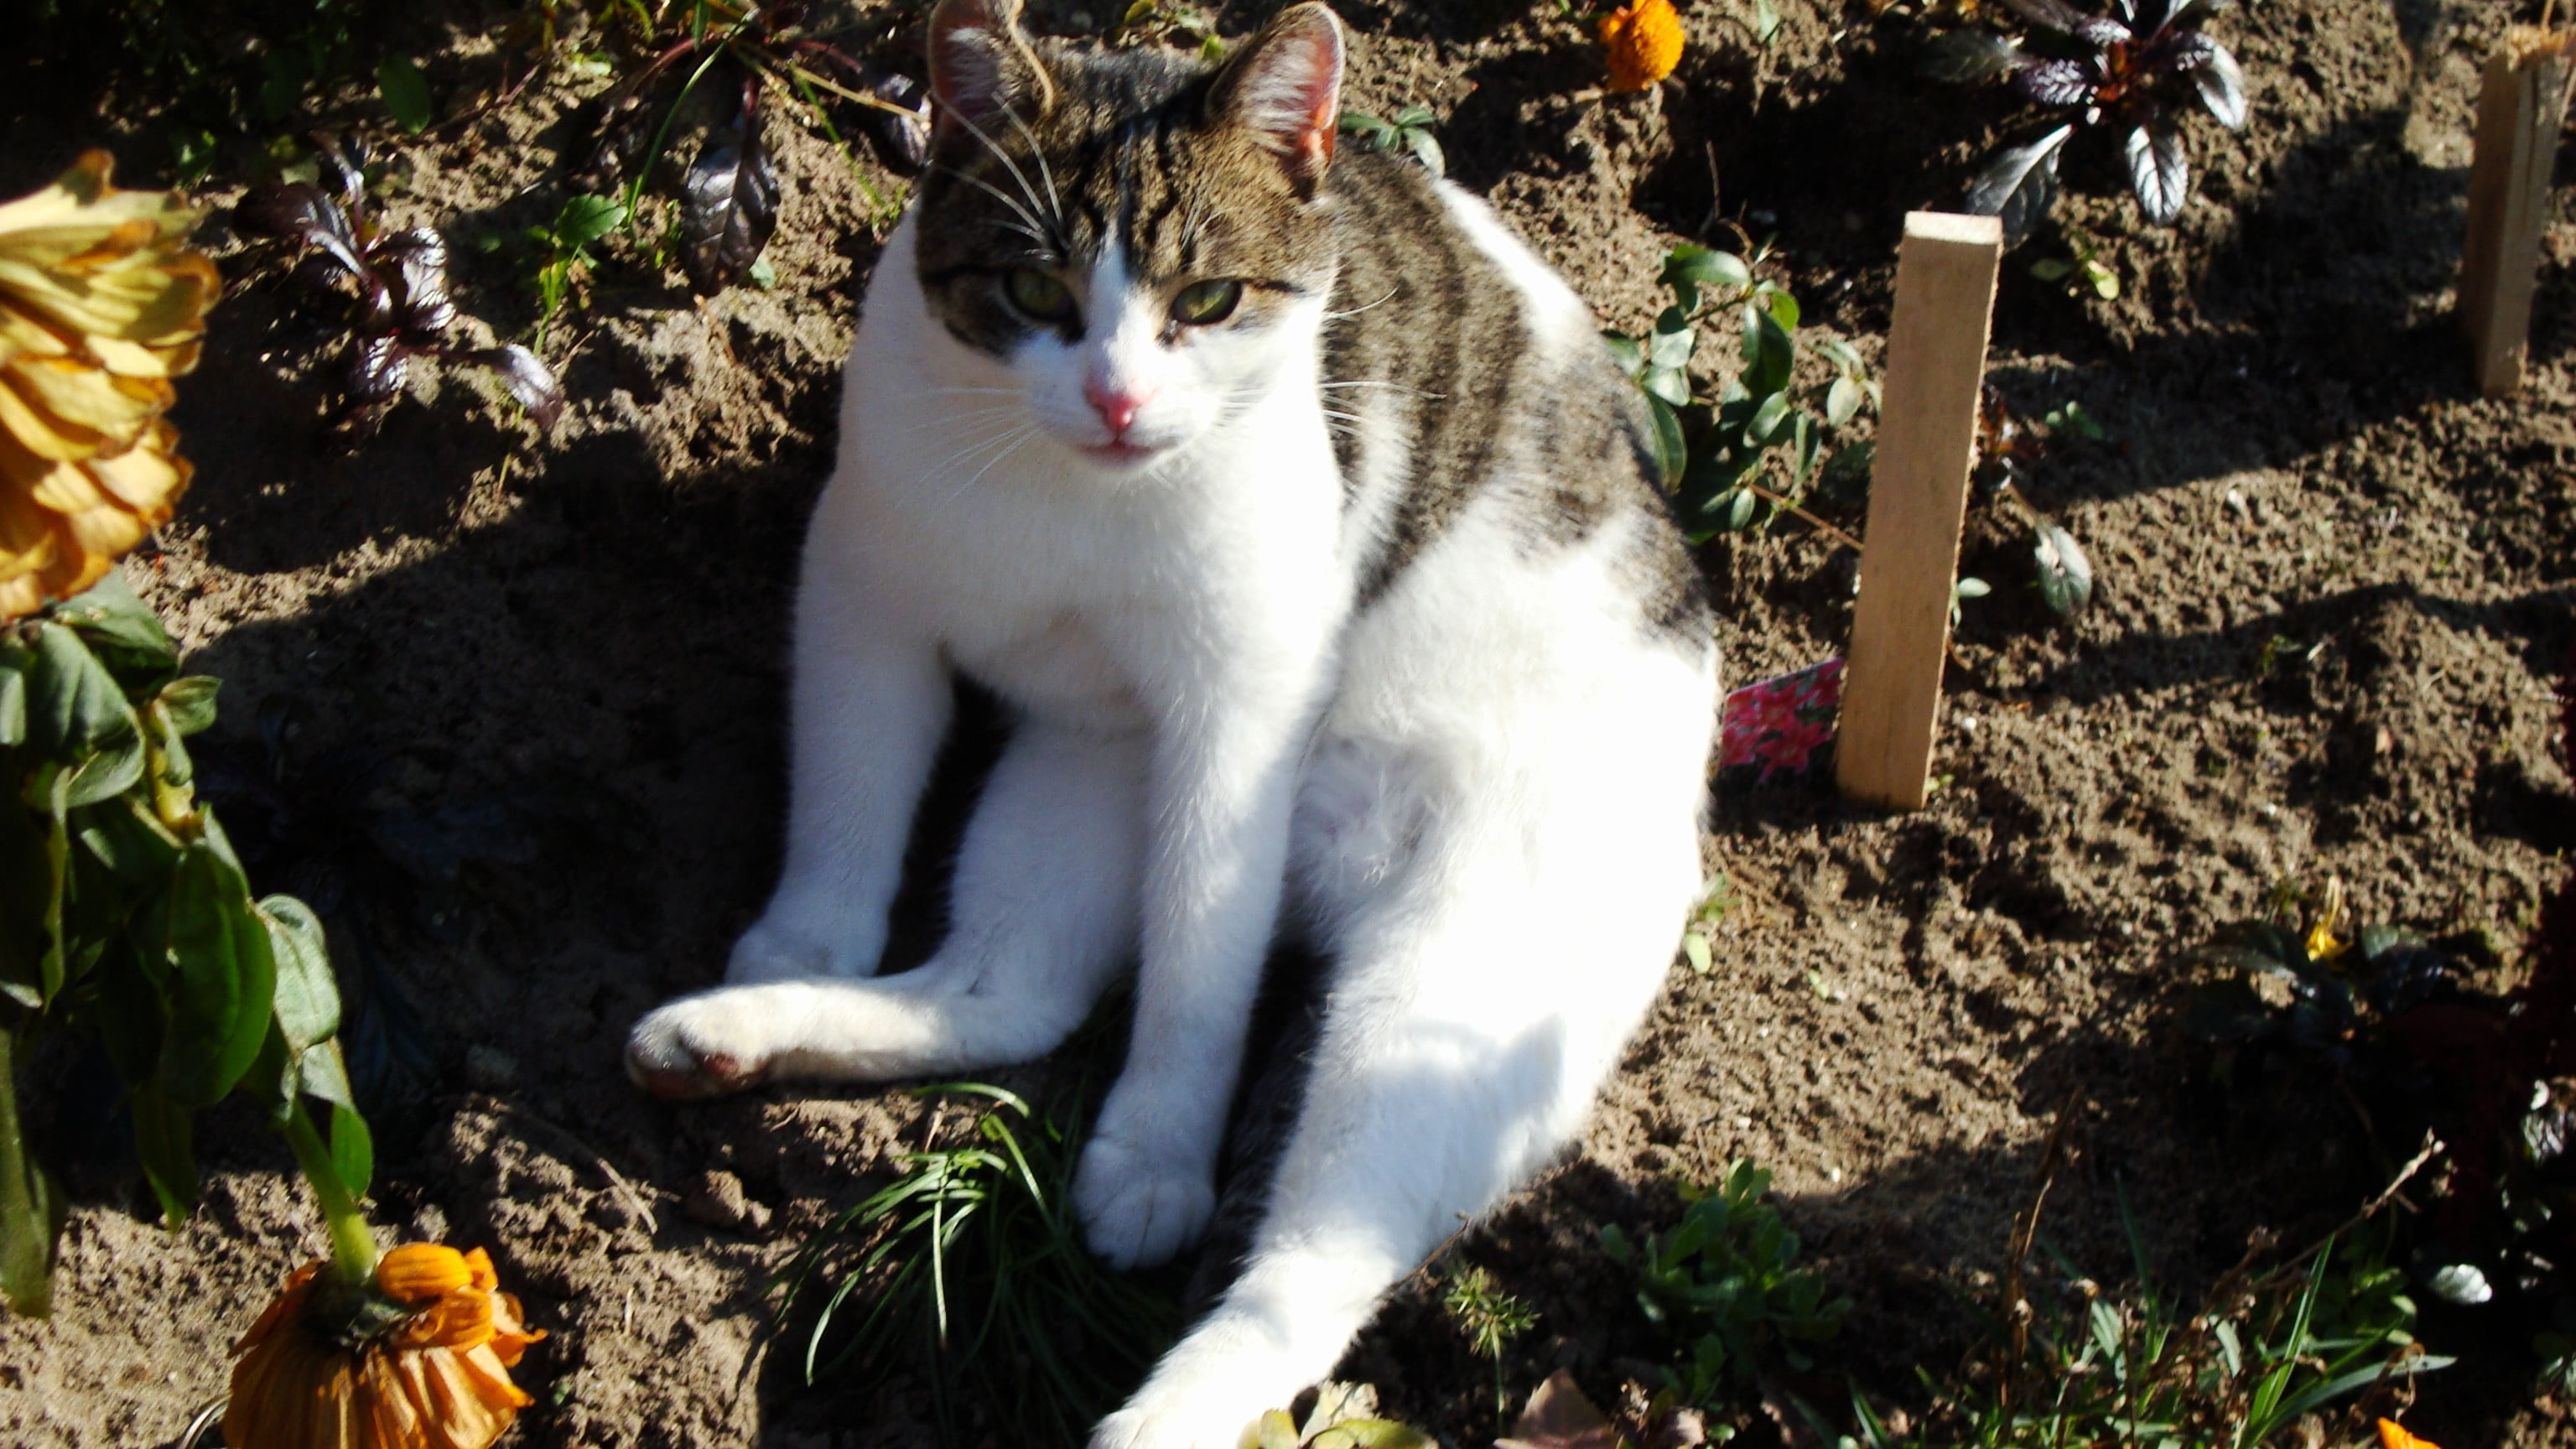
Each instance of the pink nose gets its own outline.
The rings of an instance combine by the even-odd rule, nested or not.
[[[1113,439],[1123,436],[1143,406],[1151,400],[1151,394],[1125,390],[1106,386],[1095,378],[1085,382],[1084,396],[1110,430]]]

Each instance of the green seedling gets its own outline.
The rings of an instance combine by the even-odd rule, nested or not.
[[[551,224],[530,228],[526,236],[541,250],[531,279],[540,307],[536,346],[542,351],[550,329],[561,310],[597,263],[590,249],[626,224],[628,214],[625,204],[617,198],[578,194],[567,201]]]
[[[2071,254],[2070,258],[2044,258],[2031,264],[2030,273],[2035,279],[2046,282],[2068,282],[2070,295],[2086,289],[2104,301],[2117,301],[2122,291],[2117,273],[2101,258],[2094,239],[2084,233],[2070,230],[2067,236]]]
[[[1410,155],[1435,177],[1445,175],[1445,155],[1431,129],[1438,119],[1430,109],[1420,104],[1409,104],[1387,118],[1346,110],[1339,118],[1338,129],[1376,150]]]
[[[1775,1364],[1804,1372],[1814,1366],[1813,1351],[1836,1337],[1851,1301],[1828,1297],[1822,1276],[1796,1265],[1801,1243],[1764,1199],[1771,1174],[1738,1159],[1715,1188],[1681,1185],[1687,1211],[1674,1229],[1633,1242],[1614,1225],[1601,1229],[1603,1247],[1613,1260],[1637,1273],[1639,1308],[1679,1349],[1667,1378],[1681,1401],[1701,1405],[1748,1393]]]
[[[1713,969],[1713,935],[1739,903],[1728,876],[1722,870],[1704,880],[1702,893],[1682,938],[1683,954],[1696,973],[1706,975]]]
[[[1133,0],[1110,31],[1111,43],[1123,46],[1156,42],[1194,51],[1204,61],[1213,64],[1223,59],[1227,51],[1214,19],[1206,12],[1181,0]]]
[[[1660,278],[1673,298],[1644,337],[1604,334],[1613,354],[1646,394],[1664,486],[1675,491],[1688,536],[1697,543],[1724,531],[1759,530],[1784,512],[1800,512],[1807,492],[1818,483],[1866,475],[1872,450],[1865,441],[1828,453],[1828,440],[1878,404],[1880,394],[1855,351],[1839,337],[1819,336],[1813,350],[1833,366],[1833,378],[1802,395],[1793,387],[1801,309],[1787,287],[1760,273],[1771,254],[1755,248],[1750,260],[1732,253],[1687,244],[1667,252]],[[1700,392],[1691,375],[1702,321],[1730,316],[1738,326],[1741,366],[1711,396]],[[1692,439],[1684,417],[1707,419]]]
[[[1510,1344],[1536,1325],[1537,1315],[1518,1298],[1501,1290],[1484,1268],[1470,1264],[1451,1272],[1443,1302],[1446,1312],[1467,1338],[1474,1353],[1492,1363],[1496,1418],[1498,1427],[1510,1408],[1504,1381],[1503,1356]]]

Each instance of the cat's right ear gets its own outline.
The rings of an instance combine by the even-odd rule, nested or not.
[[[1025,123],[1044,115],[1053,101],[1053,83],[1019,24],[1021,0],[940,0],[929,21],[928,51],[936,137],[943,142],[962,139],[960,132],[992,140],[1010,128],[1013,114]]]

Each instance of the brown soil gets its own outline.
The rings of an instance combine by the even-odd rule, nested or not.
[[[2361,914],[2439,939],[2500,990],[2576,827],[2551,735],[2553,675],[2571,645],[2576,229],[2562,164],[2524,393],[2476,400],[2449,320],[2477,67],[2513,7],[2428,0],[2269,0],[2217,23],[2249,75],[2256,122],[2241,135],[2194,123],[2195,196],[2175,230],[2142,229],[2106,146],[2074,152],[2060,221],[2093,234],[2124,285],[2112,303],[2028,275],[2058,231],[2006,261],[1991,375],[2024,416],[2078,399],[2110,436],[2057,450],[2028,488],[2085,543],[2102,575],[2092,611],[2059,627],[2032,601],[2010,531],[1973,521],[1968,566],[1999,586],[1966,609],[1929,810],[1892,818],[1795,787],[1723,795],[1708,848],[1739,896],[1708,977],[1679,966],[1577,1157],[1459,1245],[1541,1314],[1505,1368],[1524,1389],[1561,1363],[1601,1393],[1653,1345],[1593,1237],[1669,1217],[1675,1175],[1707,1180],[1741,1154],[1774,1168],[1785,1212],[1854,1310],[1837,1361],[1890,1392],[1957,1360],[2052,1121],[2078,1114],[2047,1224],[2067,1254],[2109,1280],[2125,1269],[2113,1185],[2133,1200],[2169,1284],[2201,1283],[2260,1225],[2310,1235],[2353,1208],[2383,1171],[2337,1104],[2220,1111],[2176,1028],[2184,950],[2259,907],[2275,880],[2343,878]],[[779,1091],[681,1109],[643,1099],[617,1069],[626,1026],[659,998],[711,982],[775,871],[785,620],[794,549],[837,429],[837,374],[895,180],[780,122],[786,188],[774,286],[701,298],[630,251],[616,253],[552,343],[575,406],[543,440],[463,375],[427,379],[354,456],[317,437],[310,343],[275,284],[241,268],[177,414],[199,474],[177,521],[126,567],[204,671],[226,681],[218,741],[255,766],[264,705],[301,763],[360,748],[386,761],[369,806],[490,824],[436,921],[380,929],[386,966],[425,1019],[426,1072],[382,1121],[376,1216],[389,1230],[488,1245],[548,1338],[521,1369],[537,1400],[512,1441],[538,1447],[924,1444],[922,1386],[891,1380],[830,1408],[795,1393],[762,1291],[810,1226],[883,1181],[926,1124],[905,1093]],[[1808,319],[1878,349],[1903,211],[1953,203],[2008,106],[1913,76],[1923,25],[1903,10],[1795,4],[1769,47],[1750,43],[1743,0],[1691,5],[1684,69],[1658,97],[1579,101],[1600,62],[1574,22],[1493,0],[1353,1],[1356,108],[1432,105],[1454,171],[1564,268],[1614,327],[1645,322],[1659,252],[1722,217],[1776,238]],[[206,1206],[175,1236],[152,1224],[106,1123],[69,1108],[50,1131],[79,1188],[51,1323],[0,1322],[0,1441],[37,1448],[165,1444],[224,1384],[225,1348],[288,1269],[323,1248],[285,1156],[242,1110],[208,1119]],[[444,114],[385,203],[391,221],[449,228],[465,307],[511,337],[534,327],[516,238],[570,195],[602,80],[557,70],[500,102],[528,56],[495,37],[516,6],[444,0],[384,19],[385,42],[423,58]],[[1706,552],[1736,682],[1834,655],[1845,636],[1853,560],[1791,525]],[[140,185],[170,151],[151,96],[72,57],[29,57],[0,122],[0,189],[14,195],[98,143]],[[1417,1277],[1344,1367],[1453,1443],[1490,1431],[1488,1378]],[[2568,1441],[2558,1408],[2529,1398],[2508,1344],[2497,1367],[2431,1379],[2416,1424],[2447,1444]],[[263,889],[313,890],[335,864],[327,847]],[[1062,33],[1106,16],[1049,0],[1037,23]],[[869,6],[861,42],[914,22]]]

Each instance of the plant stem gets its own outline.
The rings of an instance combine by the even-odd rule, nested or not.
[[[30,1317],[47,1317],[50,1307],[51,1225],[35,1200],[33,1166],[27,1158],[15,1096],[14,1059],[18,1032],[12,1027],[0,1026],[0,1293],[12,1311]]]
[[[1741,484],[1746,490],[1805,521],[1837,542],[1858,552],[1863,548],[1860,541],[1848,532],[1821,519],[1794,500],[1751,482],[1747,481]]]
[[[299,1100],[292,1104],[281,1129],[324,1212],[333,1246],[333,1272],[345,1283],[362,1286],[373,1274],[380,1253],[366,1220],[341,1179],[336,1164]]]

